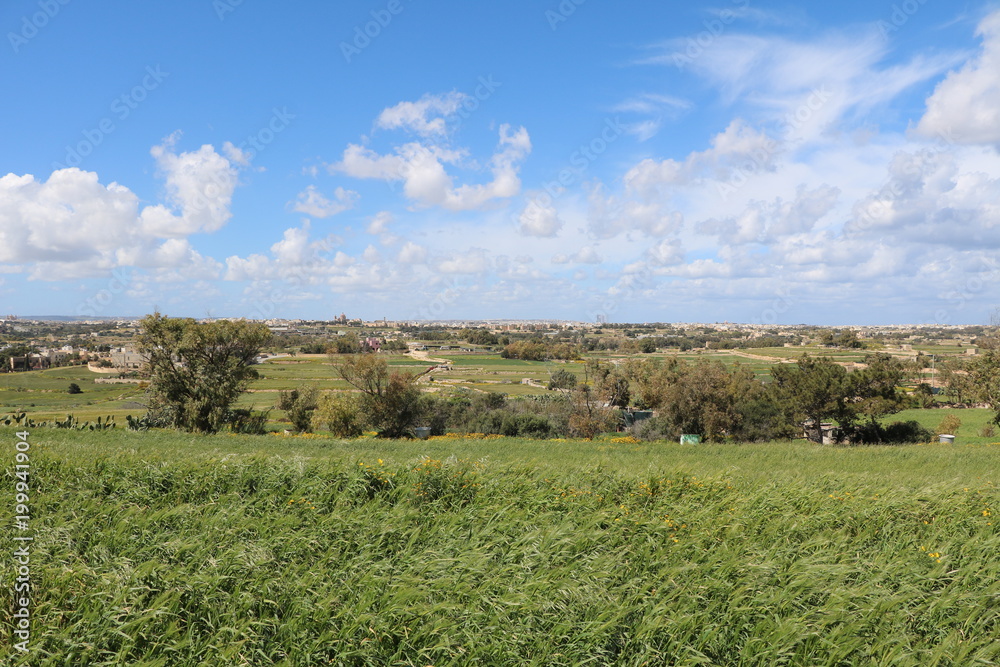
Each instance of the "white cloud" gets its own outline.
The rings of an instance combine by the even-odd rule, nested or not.
[[[720,243],[727,245],[736,245],[748,243],[767,243],[785,236],[811,231],[820,220],[833,210],[838,201],[840,189],[825,185],[809,191],[803,185],[797,188],[795,199],[787,202],[779,198],[770,203],[754,201],[739,215],[731,218],[704,220],[696,226],[701,233],[717,236]]]
[[[427,258],[427,249],[411,241],[406,243],[400,250],[397,256],[397,262],[404,264],[422,264],[426,262]]]
[[[711,147],[703,151],[693,152],[682,162],[667,158],[661,161],[646,159],[627,171],[624,178],[627,191],[648,197],[660,194],[670,187],[687,184],[698,178],[712,177],[718,180],[727,180],[735,169],[745,169],[748,164],[752,171],[773,169],[781,146],[764,132],[754,129],[741,119],[737,118],[730,123],[723,132],[716,134],[710,141]]]
[[[518,230],[522,235],[546,238],[551,238],[556,236],[564,223],[559,217],[555,208],[551,205],[542,205],[538,199],[530,198],[518,217]]]
[[[466,96],[456,91],[441,95],[426,95],[416,102],[405,101],[383,110],[376,120],[376,127],[383,129],[406,129],[425,137],[446,135],[447,130],[446,119],[456,113],[461,107]]]
[[[366,230],[368,234],[379,235],[387,233],[389,226],[393,222],[394,218],[391,212],[385,211],[381,211],[371,218]]]
[[[815,140],[832,131],[848,116],[862,121],[871,110],[894,99],[903,91],[937,76],[959,61],[961,54],[941,53],[931,56],[918,55],[905,62],[887,66],[881,64],[890,52],[890,44],[873,28],[828,33],[805,40],[797,41],[782,37],[731,32],[719,35],[694,58],[687,59],[685,67],[714,86],[729,105],[746,104],[779,126],[782,139],[798,142]],[[674,67],[687,45],[683,39],[660,44],[661,54],[639,62]]]
[[[485,250],[477,248],[472,248],[463,252],[457,252],[438,262],[437,268],[440,273],[449,274],[477,274],[486,272],[491,266],[491,262]]]
[[[571,263],[578,264],[599,264],[604,261],[593,246],[586,246],[572,255],[568,255],[561,253],[555,255],[551,258],[552,264],[567,264]]]
[[[509,125],[500,125],[498,149],[490,161],[493,181],[483,184],[456,186],[444,165],[458,165],[467,155],[467,151],[430,143],[410,142],[397,147],[392,154],[382,155],[359,144],[350,144],[344,151],[341,161],[328,167],[331,171],[345,174],[354,178],[383,180],[391,182],[402,181],[404,195],[420,207],[436,206],[455,211],[482,209],[494,200],[512,197],[520,191],[519,167],[531,150],[531,142],[526,129],[522,127],[513,132]]]
[[[152,148],[150,153],[156,160],[158,172],[165,177],[167,198],[172,206],[158,205],[146,207],[141,213],[141,224],[146,233],[153,236],[180,238],[194,233],[218,231],[231,217],[230,208],[233,193],[238,182],[238,170],[230,161],[218,154],[211,145],[203,145],[199,150],[177,154],[173,150],[181,134],[176,131],[161,144]]]
[[[982,47],[979,53],[959,70],[951,72],[936,88],[934,92],[927,100],[927,109],[916,130],[925,136],[938,136],[961,144],[992,144],[1000,147],[1000,12],[995,12],[981,21],[976,34],[982,37]]]
[[[317,190],[314,185],[309,185],[304,191],[299,194],[293,207],[293,211],[300,212],[318,218],[327,218],[353,208],[361,196],[356,192],[339,187],[334,190],[334,200],[329,199]]]
[[[645,141],[656,135],[667,120],[675,118],[682,113],[691,109],[691,102],[672,96],[649,93],[645,93],[630,98],[615,106],[613,110],[618,113],[629,114],[640,117],[636,120],[626,120],[623,124],[627,133],[635,136],[640,141]]]
[[[671,210],[660,200],[639,200],[608,194],[605,187],[600,183],[592,185],[588,198],[588,229],[596,238],[609,239],[623,233],[637,232],[654,237],[663,237],[678,232],[682,228],[684,219],[680,212]]]

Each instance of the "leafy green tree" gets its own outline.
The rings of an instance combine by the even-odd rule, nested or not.
[[[71,383],[66,391],[70,394],[78,394],[82,393],[82,389],[80,387],[77,383]]]
[[[497,345],[498,341],[497,337],[493,333],[486,329],[482,328],[468,329],[461,330],[458,334],[459,338],[466,340],[469,344],[487,346]]]
[[[821,422],[834,419],[842,423],[851,420],[847,418],[849,411],[847,400],[850,390],[847,370],[828,358],[814,358],[804,353],[795,365],[780,364],[773,367],[771,373],[774,380],[775,396],[787,417],[796,422],[810,421],[813,429],[810,439],[820,443],[822,439]]]
[[[558,369],[550,374],[550,380],[548,384],[548,389],[564,389],[571,390],[576,387],[578,380],[577,376],[573,373],[564,369]]]
[[[285,412],[297,432],[306,433],[311,432],[313,412],[318,408],[318,389],[313,386],[309,386],[296,389],[280,391],[277,407]]]
[[[398,438],[407,436],[421,416],[420,390],[415,384],[416,379],[412,374],[395,371],[390,372],[385,358],[374,355],[351,356],[335,365],[342,378],[361,393],[360,406],[364,420],[378,432],[379,437]]]
[[[334,341],[332,345],[329,349],[331,353],[342,354],[356,354],[361,352],[361,343],[359,337],[355,332],[351,331],[342,336],[338,336]]]
[[[222,321],[199,323],[192,319],[169,318],[156,313],[141,320],[141,332],[137,339],[138,352],[146,356],[150,378],[151,412],[161,416],[174,427],[197,432],[216,432],[225,424],[232,405],[238,397],[258,375],[252,365],[256,356],[271,339],[271,332],[264,324],[245,321]]]
[[[319,428],[326,428],[335,436],[345,438],[359,437],[363,431],[363,420],[360,406],[355,394],[345,392],[326,392],[319,398],[317,407],[312,416],[313,426]]]
[[[898,412],[906,406],[906,397],[898,388],[908,373],[904,362],[885,353],[867,354],[863,361],[865,368],[849,373],[848,394],[853,412],[859,417],[866,418],[873,429],[882,417]]]
[[[967,372],[974,388],[974,397],[978,401],[986,404],[995,411],[994,423],[1000,424],[1000,348],[994,346],[984,347],[982,353],[973,358],[968,365]]]
[[[959,403],[967,403],[977,394],[975,381],[969,370],[969,364],[960,358],[952,358],[935,365],[941,381],[944,385],[950,400]]]

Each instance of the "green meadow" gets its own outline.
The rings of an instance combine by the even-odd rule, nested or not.
[[[3,656],[12,665],[781,665],[1000,665],[1000,543],[996,523],[1000,445],[983,438],[904,447],[822,447],[802,442],[700,446],[605,437],[595,441],[439,437],[427,441],[339,440],[317,436],[196,436],[164,431],[98,433],[39,428],[30,433],[32,631],[28,657]],[[8,480],[13,484],[14,429],[0,429]],[[10,605],[3,605],[0,646],[12,646]],[[12,581],[14,561],[0,557],[4,581]]]

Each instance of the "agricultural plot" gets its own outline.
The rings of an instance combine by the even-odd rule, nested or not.
[[[99,434],[40,430],[32,434],[34,632],[30,664],[309,665],[664,665],[668,664],[815,665],[998,665],[1000,570],[997,529],[999,444],[832,449],[797,443],[698,447],[608,439],[590,442],[439,438],[428,441],[335,440],[317,437],[194,437],[165,432]],[[3,619],[0,642],[11,645],[11,620]],[[0,561],[9,578],[10,558]]]
[[[115,376],[95,374],[84,367],[75,366],[20,373],[0,373],[0,414],[19,412],[25,412],[37,421],[64,417],[70,412],[82,420],[94,420],[98,416],[114,415],[122,423],[126,414],[137,414],[143,411],[135,401],[140,399],[144,391],[134,384],[100,384],[95,381]],[[71,383],[77,384],[83,392],[69,395],[68,390]]]

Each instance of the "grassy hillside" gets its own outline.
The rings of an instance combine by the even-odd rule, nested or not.
[[[39,429],[31,434],[32,582],[36,589],[30,660],[15,665],[668,665],[986,665],[999,664],[1000,541],[995,523],[1000,446],[991,444],[894,448],[827,448],[793,442],[754,446],[683,446],[607,439],[595,442],[441,438],[428,441],[335,440],[317,437],[197,437],[166,432],[98,434]],[[10,647],[10,606],[3,605],[0,645]],[[0,429],[8,465],[12,469],[14,433]],[[13,561],[0,558],[4,578],[11,581]]]

